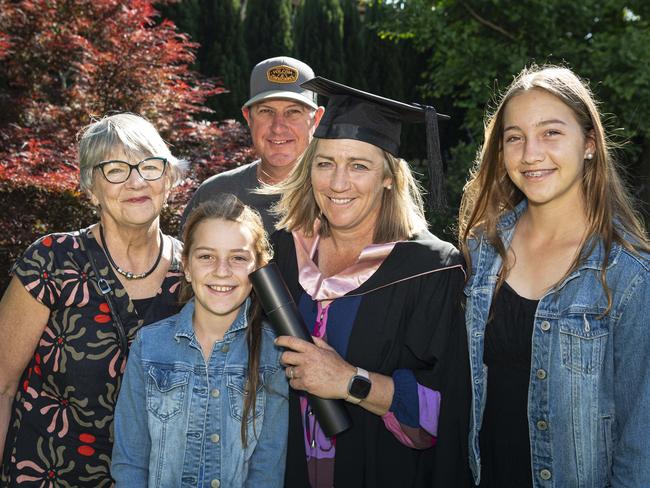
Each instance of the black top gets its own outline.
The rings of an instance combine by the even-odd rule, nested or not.
[[[492,313],[493,317],[486,327],[485,338],[484,361],[488,368],[487,396],[480,438],[480,450],[482,458],[481,488],[521,488],[532,487],[531,461],[527,413],[528,384],[530,380],[533,324],[538,301],[522,298],[505,282],[495,297]]]
[[[385,426],[381,418],[356,405],[344,404],[352,420],[352,427],[336,438],[334,485],[338,488],[427,487],[447,487],[462,488],[469,485],[469,475],[467,447],[469,408],[469,381],[467,344],[462,311],[458,303],[465,283],[460,254],[453,246],[424,231],[416,240],[397,243],[376,272],[357,289],[350,292],[345,296],[360,296],[359,307],[352,326],[345,359],[355,366],[390,376],[396,369],[409,369],[413,371],[419,384],[441,392],[442,398],[436,447],[425,450],[415,450],[400,444]],[[285,488],[304,488],[309,486],[303,429],[298,394],[290,389],[289,408],[289,429]],[[294,242],[291,234],[279,230],[272,237],[277,264],[296,302],[304,292],[299,282]]]
[[[139,299],[133,299],[131,300],[139,316],[146,316],[148,313],[154,302],[156,297],[151,297]]]

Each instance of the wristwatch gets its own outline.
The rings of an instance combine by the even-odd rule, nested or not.
[[[365,399],[366,399],[371,389],[372,384],[370,380],[368,371],[358,367],[356,369],[356,374],[351,377],[348,386],[348,396],[344,399],[347,401],[354,404],[358,404]]]

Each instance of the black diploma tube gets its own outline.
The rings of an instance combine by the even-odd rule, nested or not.
[[[299,338],[313,344],[313,340],[275,263],[270,263],[252,272],[249,276],[256,294],[265,312],[275,331],[279,335],[285,335]],[[332,437],[348,429],[351,425],[351,420],[341,400],[325,399],[308,394],[309,402],[324,432],[328,437]]]

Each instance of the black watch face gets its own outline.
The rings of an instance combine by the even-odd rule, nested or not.
[[[349,391],[350,395],[356,398],[361,399],[365,399],[368,395],[370,391],[371,387],[370,381],[363,377],[356,376],[352,382],[350,386]]]

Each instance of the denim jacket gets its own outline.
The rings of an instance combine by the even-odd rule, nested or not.
[[[178,314],[141,329],[132,346],[115,414],[115,438],[111,472],[117,487],[279,487],[283,485],[288,421],[288,383],[279,362],[281,350],[272,343],[275,337],[269,325],[263,324],[259,367],[262,385],[258,388],[254,414],[249,416],[247,448],[243,448],[240,434],[248,359],[248,350],[246,338],[247,314],[250,299],[247,300],[222,340],[216,342],[206,365],[192,325],[194,301],[189,301]]]
[[[606,278],[612,297],[612,308],[607,315],[601,316],[607,307],[607,299],[599,278],[605,251],[599,240],[579,267],[540,299],[535,315],[527,409],[531,451],[531,467],[534,488],[557,488],[650,487],[650,268],[647,254],[637,255],[614,243],[610,251]],[[502,263],[495,248],[483,237],[469,243],[472,265],[471,276],[464,290],[467,298],[466,317],[472,377],[472,404],[469,442],[471,466],[477,485],[480,477],[479,435],[485,403],[488,372],[483,362],[484,334],[498,272]],[[515,210],[504,215],[498,227],[502,241],[508,249],[518,219],[527,206],[525,199]]]

